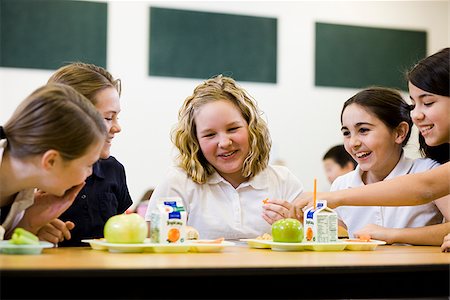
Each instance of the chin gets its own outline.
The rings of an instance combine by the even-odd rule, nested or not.
[[[101,160],[102,159],[106,159],[110,157],[110,153],[109,149],[107,150],[103,149],[100,155]]]

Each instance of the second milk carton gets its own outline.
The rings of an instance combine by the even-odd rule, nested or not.
[[[338,241],[338,224],[337,213],[332,209],[327,207],[327,203],[326,200],[319,200],[317,203],[316,208],[312,207],[309,208],[305,211],[304,220],[305,240],[308,242],[329,243],[336,242]]]
[[[158,199],[158,203],[155,210],[151,211],[150,224],[150,233],[151,231],[150,239],[152,243],[160,243],[164,244],[177,243],[183,243],[186,239],[186,230],[185,230],[187,218],[185,209],[181,198],[177,197],[170,197]]]

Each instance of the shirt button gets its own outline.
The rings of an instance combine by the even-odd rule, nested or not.
[[[83,199],[87,198],[86,197],[86,195],[84,194],[80,197]]]

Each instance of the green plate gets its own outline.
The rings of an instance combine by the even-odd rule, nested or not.
[[[43,249],[46,248],[51,248],[54,246],[53,244],[48,242],[42,241],[39,242],[39,245],[21,245],[11,244],[8,239],[3,241],[0,241],[0,253],[7,254],[33,255],[41,254]]]

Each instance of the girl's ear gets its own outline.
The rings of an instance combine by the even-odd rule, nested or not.
[[[42,156],[41,161],[41,165],[45,170],[49,170],[55,166],[57,162],[57,161],[60,157],[60,155],[58,151],[51,149],[52,150],[47,150]]]
[[[396,136],[395,142],[399,144],[402,144],[406,137],[410,129],[408,122],[402,121],[397,127],[395,130]]]

